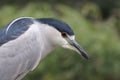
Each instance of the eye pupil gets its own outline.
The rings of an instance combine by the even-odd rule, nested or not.
[[[67,36],[66,32],[62,32],[61,34],[63,37],[67,37]]]

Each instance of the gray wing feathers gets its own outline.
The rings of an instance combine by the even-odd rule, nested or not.
[[[0,46],[7,42],[11,41],[9,40],[14,40],[15,39],[24,33],[29,27],[28,26],[32,24],[33,24],[33,19],[32,18],[22,17],[20,18],[18,18],[14,20],[0,30]]]
[[[19,80],[28,72],[34,68],[37,64],[37,63],[40,59],[41,44],[38,40],[39,35],[40,35],[38,30],[36,25],[35,27],[34,25],[34,29],[33,27],[29,28],[26,32],[19,37],[14,40],[8,42],[1,46],[0,47],[0,80],[17,80],[15,79]]]

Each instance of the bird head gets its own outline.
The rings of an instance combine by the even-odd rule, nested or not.
[[[45,31],[48,36],[47,36],[51,42],[52,43],[54,43],[56,45],[57,44],[63,47],[64,48],[70,49],[75,51],[81,55],[86,59],[88,59],[88,56],[84,49],[76,42],[75,37],[73,30],[69,27],[69,25],[62,21],[56,19],[50,18],[42,18],[38,19],[35,19],[41,23],[45,24],[49,27],[46,27],[44,31]]]

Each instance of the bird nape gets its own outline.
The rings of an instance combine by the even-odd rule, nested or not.
[[[33,70],[36,68],[42,58],[43,59],[48,54],[58,45],[63,46],[61,47],[71,49],[77,52],[81,55],[86,59],[88,59],[88,55],[87,54],[84,50],[75,40],[75,36],[73,31],[69,26],[69,25],[62,21],[56,19],[50,18],[39,18],[25,17],[21,17],[12,21],[7,25],[0,30],[0,80],[21,80],[28,72]]]

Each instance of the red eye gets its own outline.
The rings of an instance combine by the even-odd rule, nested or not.
[[[67,37],[67,33],[66,32],[63,32],[61,33],[62,37],[65,37],[63,38]]]

